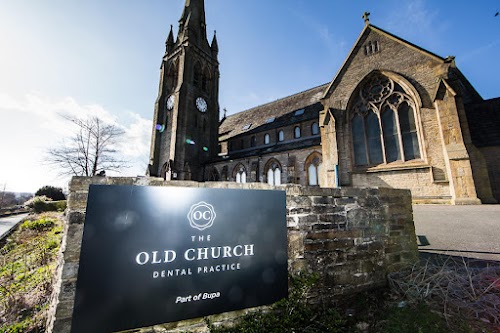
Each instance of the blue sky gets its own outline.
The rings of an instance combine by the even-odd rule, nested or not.
[[[159,69],[170,24],[176,30],[185,0],[94,0],[78,1],[0,0],[0,141],[0,187],[16,191],[31,191],[48,184],[64,187],[68,179],[59,177],[57,171],[43,163],[46,149],[58,144],[73,131],[58,115],[62,113],[78,116],[95,114],[123,128],[126,133],[118,149],[133,164],[122,175],[144,174],[149,154],[149,143],[154,104],[158,91]],[[207,30],[210,42],[216,29],[220,52],[220,106],[231,114],[331,81],[365,25],[361,17],[364,11],[371,11],[371,23],[441,56],[455,55],[458,66],[482,96],[486,99],[500,96],[500,17],[493,17],[500,8],[500,0],[469,1],[457,0],[452,2],[427,0],[360,0],[354,1],[318,0],[206,0]]]

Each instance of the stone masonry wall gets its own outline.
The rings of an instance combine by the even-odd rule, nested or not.
[[[321,279],[312,292],[311,303],[331,303],[335,298],[386,284],[386,274],[414,263],[418,256],[411,204],[410,191],[382,188],[363,189],[355,188],[345,188],[329,189],[296,185],[287,185],[275,187],[260,183],[239,184],[227,182],[203,183],[177,181],[168,182],[155,178],[133,178],[75,177],[70,181],[67,218],[48,323],[48,332],[69,333],[75,293],[88,190],[90,184],[153,186],[177,186],[268,190],[277,189],[286,190],[287,212],[289,270],[291,274],[302,272],[317,273]],[[129,331],[146,333],[159,332],[179,332],[183,331],[206,332],[207,328],[201,318]],[[212,322],[230,324],[245,313],[254,309],[249,309],[211,316]]]

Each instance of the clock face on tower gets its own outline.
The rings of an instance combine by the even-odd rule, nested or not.
[[[174,95],[170,95],[167,100],[166,105],[168,110],[172,110],[174,106],[175,98],[175,96]]]
[[[207,111],[207,104],[205,100],[201,97],[198,97],[196,100],[196,106],[199,111],[204,113],[205,112]]]

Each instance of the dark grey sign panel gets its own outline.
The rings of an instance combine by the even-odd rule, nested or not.
[[[90,185],[81,252],[71,333],[106,333],[199,317],[272,303],[287,296],[287,241],[285,191],[276,191],[165,187],[118,186]]]

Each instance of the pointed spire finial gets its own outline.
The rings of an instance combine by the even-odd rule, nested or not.
[[[368,25],[370,21],[369,16],[371,15],[370,12],[364,12],[363,16],[361,17],[363,18],[366,25]]]
[[[166,53],[168,53],[172,51],[175,43],[174,44],[173,27],[174,26],[170,25],[170,31],[168,37],[166,41]]]
[[[216,55],[218,52],[219,51],[218,44],[216,36],[216,30],[214,30],[214,35],[211,45],[211,49],[213,54]]]

